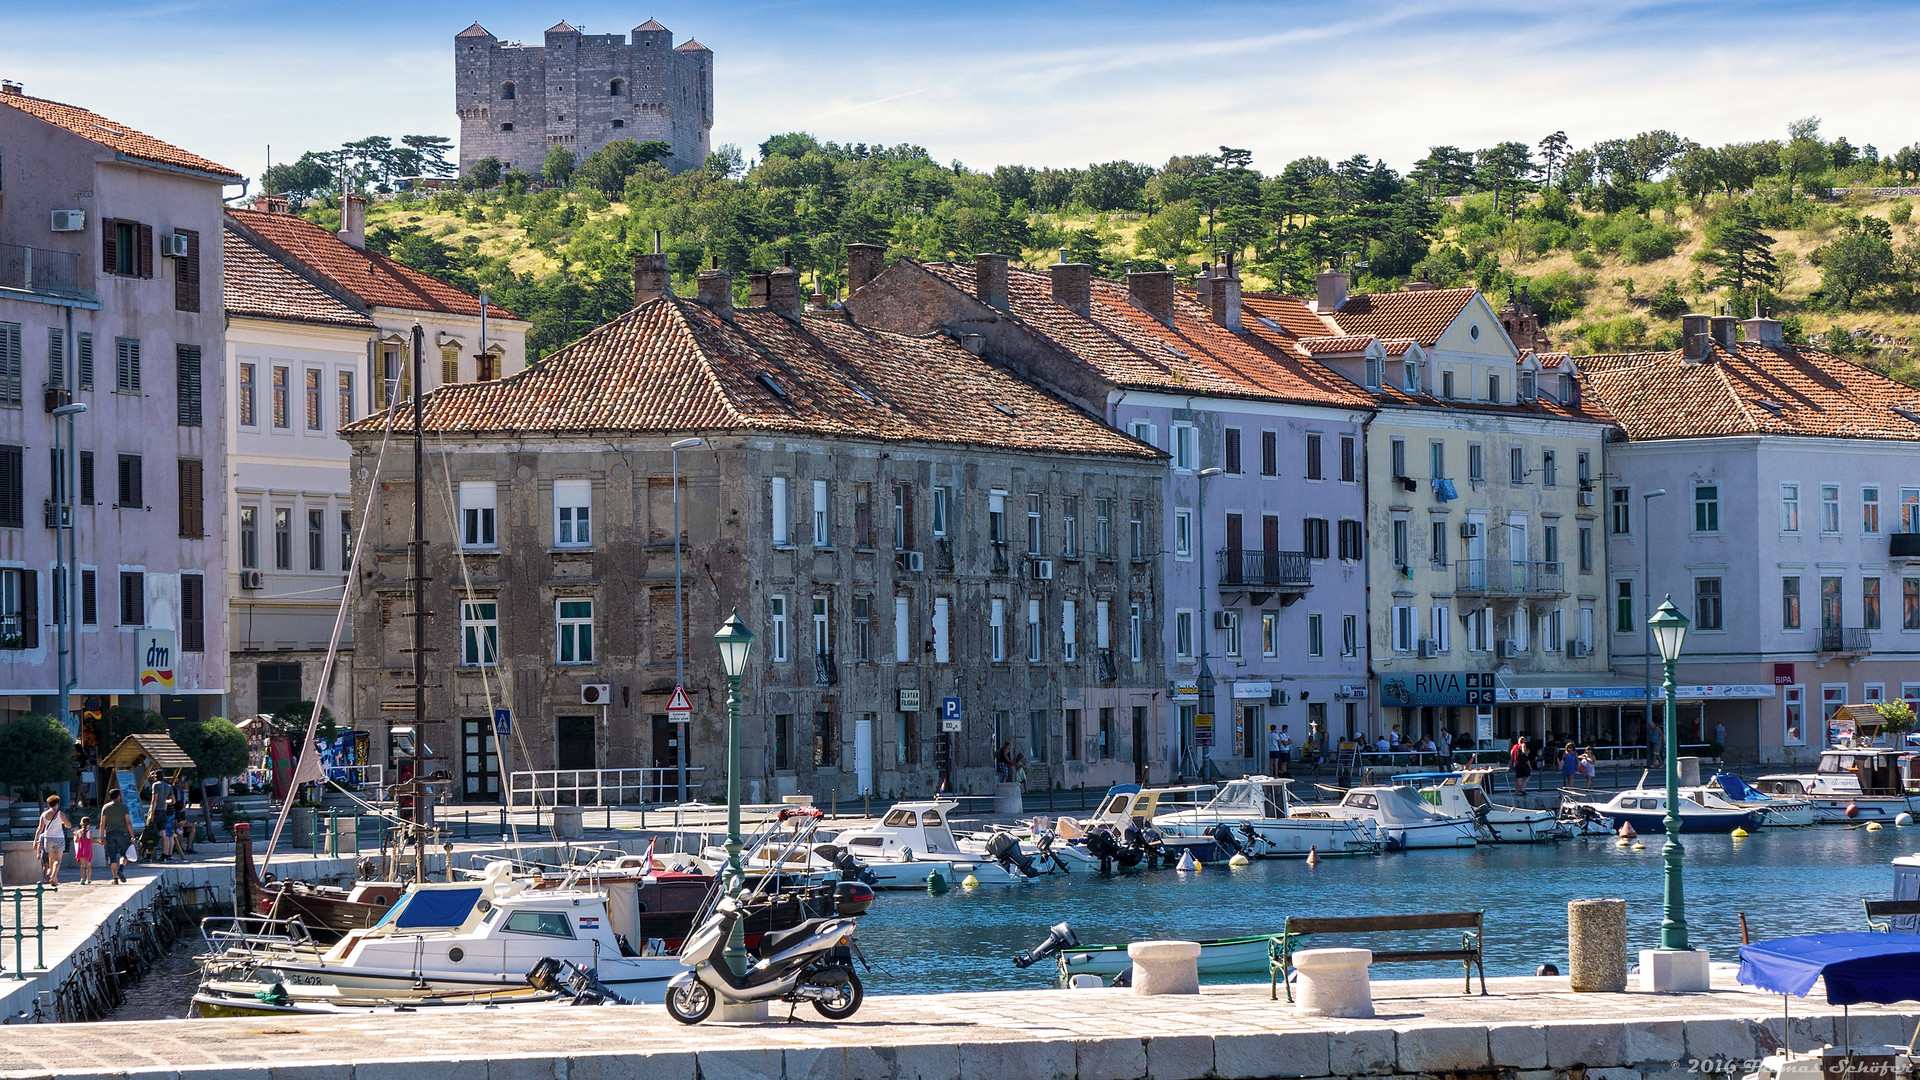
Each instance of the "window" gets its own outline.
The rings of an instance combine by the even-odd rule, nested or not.
[[[1026,498],[1026,520],[1027,550],[1030,555],[1039,556],[1043,551],[1042,495],[1037,494],[1029,494]]]
[[[1822,576],[1820,582],[1821,625],[1823,629],[1837,629],[1843,627],[1843,605],[1842,598],[1843,578],[1838,576]]]
[[[1309,613],[1307,620],[1307,653],[1309,658],[1315,659],[1324,658],[1324,647],[1323,616],[1319,613]]]
[[[1486,652],[1490,649],[1491,627],[1491,609],[1482,607],[1474,610],[1467,617],[1466,624],[1468,636],[1467,650],[1471,652]]]
[[[1578,551],[1578,568],[1580,573],[1585,574],[1591,573],[1594,568],[1594,556],[1593,529],[1589,526],[1582,525],[1577,530]]]
[[[497,546],[496,526],[497,486],[494,481],[462,481],[459,485],[459,500],[462,526],[461,543],[464,548],[491,548]]]
[[[1838,485],[1821,485],[1821,531],[1827,534],[1836,534],[1841,531],[1840,500],[1840,489]]]
[[[935,597],[933,603],[933,613],[931,630],[932,638],[934,662],[940,664],[950,663],[950,620],[951,600],[947,597]]]
[[[78,376],[78,389],[89,390],[94,389],[94,369],[93,334],[86,332],[76,333]]]
[[[353,421],[355,414],[355,406],[353,388],[353,373],[349,371],[340,371],[337,378],[337,398],[336,409],[338,426],[345,426]]]
[[[1800,518],[1799,484],[1781,484],[1781,505],[1780,526],[1781,532],[1799,532]]]
[[[776,771],[787,771],[791,770],[790,749],[793,727],[791,714],[778,714],[774,717],[773,732],[773,764]]]
[[[592,542],[591,509],[591,481],[582,479],[556,480],[553,487],[555,521],[554,530],[556,547],[580,548],[589,547]]]
[[[1095,615],[1095,647],[1106,654],[1111,648],[1111,603],[1108,599],[1096,600]]]
[[[1191,471],[1197,467],[1196,459],[1195,430],[1191,425],[1176,422],[1172,424],[1170,429],[1171,435],[1169,451],[1172,459],[1171,466],[1174,470]]]
[[[1341,480],[1348,483],[1357,482],[1357,444],[1354,436],[1343,433],[1340,437],[1340,450]]]
[[[1613,487],[1610,494],[1610,529],[1613,535],[1629,535],[1631,531],[1631,489],[1626,487]]]
[[[1175,612],[1175,659],[1181,662],[1190,662],[1194,655],[1194,642],[1193,627],[1194,611],[1181,609]]]
[[[136,394],[141,393],[141,343],[139,339],[119,337],[115,339],[116,353],[116,374],[115,393]]]
[[[1615,584],[1615,632],[1623,634],[1635,633],[1639,628],[1635,624],[1633,594],[1633,584],[1631,579],[1618,579]]]
[[[1261,475],[1269,477],[1277,476],[1278,454],[1278,432],[1270,430],[1263,430],[1261,434]]]
[[[1490,372],[1488,378],[1488,402],[1498,404],[1502,402],[1500,375],[1496,372]]]
[[[182,652],[204,652],[206,623],[204,576],[197,573],[184,573],[180,575],[181,605],[180,648]]]
[[[1521,485],[1525,483],[1526,473],[1523,448],[1515,446],[1509,449],[1509,465],[1510,483],[1514,485]]]
[[[144,586],[144,573],[135,571],[122,571],[120,575],[120,625],[137,627],[146,625]]]
[[[1696,532],[1710,533],[1719,531],[1718,497],[1717,485],[1698,485],[1694,491],[1694,528]]]
[[[1446,465],[1445,444],[1441,441],[1436,440],[1430,442],[1430,452],[1429,456],[1430,476],[1436,479],[1447,477]]]
[[[1392,557],[1395,567],[1403,569],[1408,566],[1410,542],[1408,517],[1403,513],[1396,513],[1391,524]]]
[[[1880,498],[1878,486],[1862,487],[1862,532],[1871,535],[1880,533]]]
[[[1048,710],[1029,710],[1029,748],[1033,761],[1042,762],[1048,760],[1048,749],[1051,739],[1048,724]]]
[[[1550,488],[1557,486],[1557,461],[1555,451],[1549,449],[1543,451],[1542,458],[1543,486]]]
[[[1236,658],[1242,656],[1242,640],[1240,618],[1238,612],[1224,610],[1221,614],[1225,623],[1223,655]]]
[[[84,505],[96,505],[95,467],[93,451],[81,451],[79,455],[79,484],[80,502]]]
[[[502,100],[515,100],[516,88],[514,82],[507,82],[503,84],[501,95]]]
[[[910,597],[903,595],[894,597],[894,658],[896,663],[914,663],[913,640]]]
[[[271,371],[272,419],[273,428],[286,429],[290,427],[289,370],[286,366],[274,366]]]
[[[0,568],[0,649],[24,649],[37,647],[39,621],[37,608],[38,592],[36,571],[17,568]]]
[[[1082,721],[1082,710],[1076,709],[1064,709],[1065,735],[1064,760],[1073,761],[1082,760],[1082,742],[1083,738]]]
[[[1430,554],[1433,567],[1443,568],[1448,564],[1449,522],[1445,517],[1435,517],[1430,520]]]
[[[459,351],[457,346],[442,346],[441,351],[442,368],[441,373],[441,384],[447,384],[459,383]]]
[[[177,463],[177,492],[178,534],[180,538],[197,539],[205,537],[205,520],[203,474],[203,463],[196,459],[179,459]]]
[[[462,631],[462,666],[492,666],[497,664],[498,648],[498,608],[497,601],[464,601],[461,609]]]
[[[1141,662],[1144,654],[1144,623],[1143,604],[1135,602],[1130,604],[1129,621],[1130,660],[1135,663]]]
[[[1693,630],[1707,631],[1723,629],[1721,579],[1714,577],[1695,579],[1695,618]]]
[[[557,601],[556,618],[558,635],[557,650],[557,662],[564,664],[586,664],[594,661],[593,618],[593,600],[584,598],[570,598]]]
[[[142,458],[137,455],[120,454],[118,458],[118,496],[116,505],[122,508],[139,509],[144,508],[143,483],[143,467]]]
[[[274,508],[273,513],[273,520],[275,551],[275,569],[284,571],[292,568],[292,557],[291,508]]]
[[[324,562],[325,514],[324,510],[315,509],[307,511],[307,533],[308,567],[309,571],[323,571],[325,567]],[[343,564],[342,571],[347,568]]]
[[[239,368],[238,388],[237,395],[238,423],[244,427],[257,426],[258,422],[256,411],[256,365],[252,363],[240,363]]]
[[[1524,369],[1517,374],[1517,393],[1520,400],[1530,402],[1536,400],[1537,394],[1537,377],[1535,372]]]
[[[912,519],[912,499],[910,486],[903,484],[893,484],[892,488],[893,506],[892,524],[893,534],[893,545],[896,550],[912,550],[914,546],[914,531]]]
[[[936,538],[945,538],[949,532],[949,516],[951,492],[947,487],[939,486],[932,489],[931,531]]]
[[[244,569],[255,569],[259,568],[258,506],[242,506],[239,511],[240,533],[240,566]]]
[[[316,368],[307,368],[305,372],[304,394],[305,402],[305,426],[308,431],[317,432],[323,430],[323,416],[321,371]]]
[[[812,599],[812,608],[811,615],[813,634],[813,641],[816,658],[831,659],[833,652],[830,613],[830,601],[827,595],[814,595]]]
[[[990,492],[988,510],[988,541],[996,547],[1003,547],[1007,542],[1006,505],[1006,494],[1002,492]]]
[[[1444,400],[1453,400],[1456,396],[1455,385],[1455,372],[1449,368],[1441,373],[1441,395]]]
[[[353,561],[353,553],[352,516],[350,511],[342,510],[339,514],[340,565],[344,573],[352,567]]]
[[[1303,522],[1303,540],[1304,552],[1309,559],[1327,559],[1329,550],[1328,520],[1321,518],[1305,518]]]
[[[775,547],[788,546],[791,542],[789,506],[787,488],[788,480],[784,477],[773,477],[769,479],[770,499],[771,542]]]
[[[1241,432],[1239,428],[1225,428],[1223,432],[1224,450],[1224,460],[1223,471],[1230,475],[1240,475],[1242,471],[1241,442]]]
[[[1420,370],[1417,362],[1409,361],[1404,364],[1404,389],[1411,394],[1418,394],[1421,390]]]
[[[178,425],[185,427],[202,427],[202,352],[199,347],[190,345],[176,345],[176,400]]]
[[[1471,443],[1468,447],[1469,480],[1474,483],[1484,482],[1485,478],[1484,449],[1481,443]]]
[[[23,403],[23,367],[20,323],[0,323],[0,405],[19,406]]]
[[[1391,610],[1392,649],[1401,652],[1411,652],[1415,649],[1414,632],[1417,610],[1413,605],[1394,605]]]
[[[1130,518],[1129,522],[1131,558],[1137,562],[1145,559],[1145,547],[1143,519],[1144,503],[1140,500],[1132,500],[1130,504]]]
[[[1193,520],[1192,511],[1187,509],[1176,509],[1174,519],[1174,554],[1177,559],[1188,560],[1193,557]]]
[[[1359,637],[1359,620],[1356,614],[1349,613],[1342,616],[1342,633],[1341,656],[1348,659],[1356,657],[1358,653]],[[1441,617],[1446,609],[1442,607],[1435,607],[1436,623],[1442,623]]]
[[[1006,661],[1006,602],[1004,598],[995,597],[990,600],[989,635],[990,639],[989,644],[990,660],[997,663]]]
[[[1100,498],[1095,501],[1096,518],[1095,523],[1095,547],[1096,555],[1103,558],[1112,556],[1111,529],[1110,521],[1112,499]]]
[[[1042,601],[1036,597],[1027,600],[1027,658],[1030,663],[1040,663],[1044,657]]]
[[[1371,389],[1377,389],[1381,387],[1385,377],[1384,372],[1384,358],[1368,356],[1365,361],[1364,374],[1365,385]]]
[[[1338,534],[1339,556],[1342,560],[1357,561],[1364,559],[1364,530],[1362,521],[1351,519],[1343,519],[1338,524]]]
[[[1920,532],[1920,488],[1902,488],[1900,493],[1901,507],[1901,528],[1904,533]]]
[[[514,124],[511,122],[502,122],[499,129],[503,132],[510,132],[514,131]]]
[[[812,485],[812,543],[815,548],[824,548],[830,546],[829,491],[827,480],[813,480]]]
[[[1155,440],[1156,434],[1155,425],[1143,419],[1136,419],[1129,425],[1129,432],[1138,440],[1148,444],[1158,446]]]
[[[1805,746],[1804,686],[1784,686],[1782,696],[1783,743],[1790,746]]]
[[[1543,528],[1543,544],[1542,549],[1543,561],[1557,565],[1560,561],[1559,541],[1558,537],[1559,527],[1555,524],[1545,524]]]
[[[1279,617],[1277,612],[1263,611],[1261,615],[1261,646],[1262,656],[1268,658],[1276,657],[1278,653],[1278,633]]]
[[[153,277],[153,235],[151,225],[107,218],[102,225],[103,254],[101,264],[103,272],[115,276],[149,278]]]
[[[384,408],[396,400],[406,400],[409,396],[411,373],[406,360],[406,348],[397,344],[382,344],[378,350],[378,365],[377,380],[374,388],[376,408]]]
[[[1849,687],[1846,683],[1830,684],[1822,684],[1822,711],[1823,721],[1829,725],[1839,708],[1847,704]],[[1831,732],[1829,738],[1831,742]]]
[[[81,622],[86,625],[98,625],[97,585],[97,570],[84,568],[81,572]]]
[[[1316,481],[1323,479],[1321,455],[1321,434],[1309,432],[1306,437],[1306,479]]]
[[[770,630],[769,647],[771,662],[784,663],[789,661],[789,621],[786,597],[776,595],[769,598]]]
[[[1862,628],[1868,630],[1881,630],[1881,579],[1875,575],[1862,578]]]
[[[507,919],[503,928],[506,932],[572,939],[574,935],[568,917],[561,912],[524,910],[512,913]]]
[[[853,531],[853,543],[856,548],[871,548],[875,546],[871,501],[871,483],[857,481],[854,486]]]
[[[1078,557],[1078,497],[1067,496],[1062,501],[1063,510],[1061,554],[1069,559]]]
[[[855,596],[852,602],[852,613],[854,644],[854,661],[860,663],[872,662],[873,657],[873,625],[872,602],[871,597]]]
[[[1792,630],[1801,629],[1801,578],[1796,575],[1782,577],[1782,609],[1781,624],[1783,629]]]
[[[1906,630],[1920,630],[1920,578],[1908,577],[1903,579],[1903,607],[1902,628]]]
[[[1393,438],[1390,442],[1390,462],[1392,477],[1398,478],[1407,476],[1407,460],[1406,443],[1403,438]]]

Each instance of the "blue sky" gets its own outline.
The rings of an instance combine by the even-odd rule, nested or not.
[[[338,2],[307,4],[182,0],[127,2],[16,0],[0,6],[0,76],[24,82],[29,93],[83,105],[256,176],[271,144],[275,161],[370,134],[457,133],[451,90],[452,35],[476,19],[502,38],[533,41],[562,17],[594,34],[623,31],[652,17],[716,52],[716,143],[737,143],[748,155],[769,134],[798,129],[835,141],[912,142],[976,168],[1008,163],[1067,165],[1124,158],[1158,164],[1172,154],[1244,146],[1267,171],[1308,153],[1336,160],[1364,152],[1404,169],[1432,143],[1471,148],[1565,130],[1576,146],[1661,126],[1707,143],[1779,136],[1790,118],[1817,113],[1825,133],[1887,148],[1920,140],[1910,108],[1917,87],[1911,44],[1920,34],[1920,5],[1854,0],[1825,3],[1575,3],[1432,0],[1412,3],[1080,3],[680,2]]]

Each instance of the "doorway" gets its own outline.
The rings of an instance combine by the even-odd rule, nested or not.
[[[871,794],[873,790],[873,757],[872,750],[874,714],[864,714],[854,722],[854,754],[858,794]]]
[[[651,767],[655,770],[647,785],[644,797],[662,802],[678,797],[678,772],[677,741],[685,725],[671,724],[666,713],[649,715],[651,738]]]
[[[461,722],[461,751],[462,801],[472,803],[498,803],[500,799],[500,761],[496,736],[490,720],[483,718],[463,718]]]
[[[1136,776],[1136,783],[1147,784],[1148,778],[1147,708],[1142,706],[1133,706],[1133,760]]]
[[[556,718],[556,747],[555,768],[563,770],[591,770],[596,768],[594,718],[590,716],[562,716]]]

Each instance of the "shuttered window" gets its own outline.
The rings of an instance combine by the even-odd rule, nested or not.
[[[144,603],[144,574],[140,572],[130,572],[122,571],[120,575],[120,626],[144,626],[146,622]]]
[[[0,405],[17,407],[22,404],[22,371],[21,326],[17,323],[0,323]]]
[[[141,343],[139,339],[119,337],[115,339],[116,382],[115,391],[119,393],[139,393],[141,389]]]
[[[138,455],[129,455],[123,454],[118,456],[118,497],[116,505],[120,507],[138,509],[144,507],[142,458]]]
[[[176,348],[177,370],[177,402],[178,422],[179,426],[196,427],[202,426],[202,351],[198,346],[179,344]]]
[[[24,447],[15,445],[0,445],[0,528],[24,528]]]
[[[204,537],[203,466],[201,461],[193,459],[181,459],[178,463],[179,494],[178,499],[179,537],[196,539]]]
[[[180,575],[181,595],[181,633],[180,648],[182,652],[204,652],[206,623],[205,613],[204,576],[196,573],[184,573]]]
[[[38,571],[31,569],[17,570],[18,590],[17,604],[18,612],[18,641],[21,649],[34,649],[40,646]]]
[[[88,332],[76,333],[76,366],[78,370],[78,389],[89,390],[94,389],[94,368],[93,335]]]
[[[65,341],[63,329],[58,328],[48,328],[48,385],[55,387],[65,386]]]
[[[102,268],[106,273],[119,276],[149,278],[153,277],[153,231],[150,225],[108,218],[103,224]]]
[[[197,312],[201,311],[200,267],[200,237],[198,231],[177,229],[175,233],[186,240],[186,255],[175,258],[175,310]]]
[[[96,494],[94,460],[94,453],[90,451],[82,451],[79,456],[79,484],[80,504],[85,505],[94,505],[96,501]]]
[[[81,620],[84,625],[98,625],[97,587],[97,570],[85,569],[81,571]]]

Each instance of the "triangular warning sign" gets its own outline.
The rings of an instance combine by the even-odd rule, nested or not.
[[[671,698],[667,706],[667,711],[691,711],[692,706],[683,686],[676,685]]]

